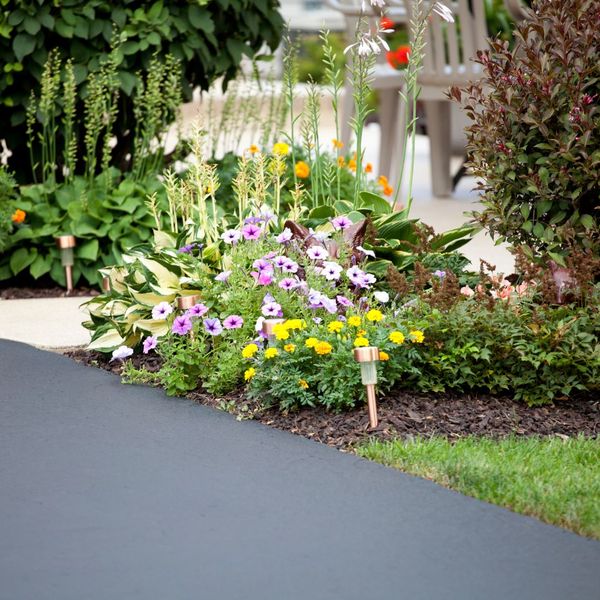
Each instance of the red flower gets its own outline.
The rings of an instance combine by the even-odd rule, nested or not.
[[[397,48],[396,50],[387,52],[386,55],[387,60],[390,65],[391,66],[396,69],[400,69],[404,67],[408,64],[409,60],[410,50],[411,52],[410,46],[404,45]]]
[[[394,23],[392,20],[385,16],[383,16],[380,21],[380,28],[383,29],[394,29]]]

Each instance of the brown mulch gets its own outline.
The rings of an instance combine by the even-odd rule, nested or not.
[[[215,397],[199,390],[188,394],[189,398],[202,404],[229,410],[241,418],[251,417],[267,425],[294,433],[339,448],[349,448],[371,437],[386,439],[439,435],[454,439],[470,435],[499,438],[509,435],[527,436],[532,435],[570,437],[580,434],[596,437],[600,434],[600,397],[596,394],[561,400],[552,405],[531,407],[507,397],[500,397],[481,394],[426,394],[397,390],[380,399],[378,403],[379,426],[374,430],[370,429],[365,406],[338,414],[330,413],[321,408],[310,408],[284,413],[274,408],[264,409],[244,395],[243,390],[238,390],[225,396]],[[121,366],[117,361],[110,363],[105,355],[84,350],[73,350],[65,353],[78,362],[108,370],[116,374],[120,374]],[[160,369],[160,359],[155,356],[134,355],[131,360],[135,366],[154,371]]]
[[[100,293],[98,289],[83,287],[79,287],[75,289],[68,295],[66,289],[58,286],[51,286],[49,287],[10,287],[0,288],[0,299],[10,300],[15,299],[29,299],[46,298],[96,296]]]

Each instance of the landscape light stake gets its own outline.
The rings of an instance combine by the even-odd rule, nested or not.
[[[262,324],[262,332],[266,337],[268,341],[269,346],[275,345],[276,337],[274,331],[275,326],[284,322],[284,319],[265,319]]]
[[[65,270],[67,294],[70,294],[73,290],[73,273],[72,271],[74,263],[74,256],[73,249],[76,245],[76,238],[72,235],[63,235],[55,238],[56,244],[60,251],[61,259],[61,263]]]
[[[354,349],[354,358],[360,364],[362,383],[366,386],[369,418],[371,428],[376,428],[378,424],[377,408],[376,399],[375,386],[377,383],[377,369],[376,362],[379,361],[379,351],[377,347],[362,347]]]
[[[110,277],[106,276],[104,276],[102,280],[102,290],[107,293],[111,292],[111,288]]]

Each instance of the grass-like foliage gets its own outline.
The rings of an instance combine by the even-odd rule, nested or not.
[[[356,450],[361,456],[434,481],[464,494],[526,514],[590,537],[600,539],[600,470],[597,465],[600,454],[600,440],[581,437],[568,439],[548,438],[511,438],[500,440],[470,437],[451,442],[444,438],[435,438],[387,442],[372,441]]]

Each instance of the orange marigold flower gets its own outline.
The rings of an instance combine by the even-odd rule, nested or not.
[[[343,168],[345,165],[346,164],[345,159],[343,156],[341,156],[337,158],[337,161],[338,167]]]
[[[383,187],[383,194],[387,196],[391,196],[393,194],[394,190],[391,186],[387,185]]]
[[[371,163],[367,163],[365,167],[365,173],[372,173],[373,169],[373,167]]]
[[[295,165],[295,173],[297,177],[303,179],[308,177],[310,173],[310,168],[308,164],[302,161],[298,161]]]
[[[26,217],[26,212],[20,209],[16,209],[11,218],[13,222],[18,224],[23,223]]]
[[[356,170],[356,162],[354,159],[350,159],[348,162],[348,167],[351,171],[355,172]]]
[[[302,379],[301,378],[298,382],[299,387],[300,387],[303,389],[307,389],[309,386],[308,382],[306,380]]]
[[[255,153],[259,152],[259,148],[257,145],[253,144],[248,148],[248,152],[251,154],[255,154]]]
[[[378,184],[383,187],[389,184],[388,178],[384,175],[380,175],[378,179]]]
[[[332,141],[333,147],[337,149],[339,149],[343,148],[344,144],[343,142],[339,140],[334,138]]]
[[[388,361],[390,357],[389,354],[384,351],[380,350],[379,353],[379,360],[382,361]]]

